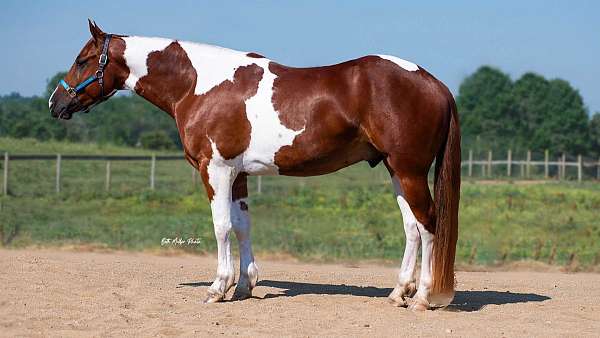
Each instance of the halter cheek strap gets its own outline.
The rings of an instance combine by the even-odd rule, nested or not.
[[[74,98],[87,87],[97,80],[100,86],[101,93],[100,98],[104,97],[104,80],[103,82],[104,69],[108,61],[108,49],[111,37],[111,34],[107,34],[104,41],[102,51],[99,58],[99,65],[97,70],[94,75],[87,78],[83,81],[74,87],[71,87],[63,78],[59,82],[71,97]]]

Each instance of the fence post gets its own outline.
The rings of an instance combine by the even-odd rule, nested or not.
[[[564,152],[562,155],[561,165],[562,167],[562,179],[564,180],[566,176],[566,164],[565,166],[566,160],[566,156]]]
[[[557,177],[559,181],[561,180],[562,176],[562,172],[561,157],[558,157],[557,162]]]
[[[547,148],[545,151],[544,168],[544,178],[547,179],[549,175],[549,151]]]
[[[520,169],[520,175],[521,179],[523,179],[525,175],[525,165],[522,160],[519,167]]]
[[[529,149],[527,152],[526,173],[526,177],[529,178],[530,178],[530,174],[531,160],[531,152]]]
[[[510,177],[511,175],[512,157],[512,151],[510,148],[507,153],[507,176]]]
[[[111,176],[111,163],[109,159],[106,163],[106,171],[105,184],[105,188],[106,192],[109,192],[110,190]]]
[[[257,194],[259,194],[259,196],[262,192],[262,176],[258,176],[257,179]]]
[[[55,190],[57,194],[60,193],[60,187],[61,167],[61,154],[57,154],[56,161],[56,175]]]
[[[488,176],[491,177],[492,175],[492,152],[490,149],[488,152]]]
[[[485,178],[486,174],[486,166],[487,166],[484,160],[482,160],[480,161],[481,165],[481,177],[482,179]]]
[[[470,177],[472,176],[473,158],[473,154],[472,150],[469,150],[468,167],[468,176]],[[600,169],[600,165],[599,163],[599,167]]]
[[[597,174],[597,179],[600,180],[600,158],[598,159]]]
[[[9,157],[8,152],[4,152],[4,159],[3,178],[3,195],[6,196],[8,195],[8,173]],[[600,167],[600,161],[599,163],[599,169]],[[600,168],[599,171],[600,173]]]
[[[156,158],[155,154],[152,154],[151,160],[151,164],[150,183],[150,189],[153,190],[155,189],[155,174]]]
[[[578,155],[578,182],[581,182],[582,180],[582,155]]]

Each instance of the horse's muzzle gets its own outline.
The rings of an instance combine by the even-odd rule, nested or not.
[[[67,120],[71,119],[75,111],[76,112],[82,110],[81,104],[78,100],[68,97],[61,92],[55,92],[52,96],[49,101],[49,109],[51,113],[52,117],[59,119]]]

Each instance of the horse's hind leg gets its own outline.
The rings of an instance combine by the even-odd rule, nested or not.
[[[240,173],[233,184],[231,210],[231,219],[234,231],[238,240],[240,259],[240,275],[232,300],[240,300],[248,298],[252,296],[252,290],[256,285],[258,277],[258,269],[255,263],[251,246],[250,231],[251,226],[247,201],[246,199],[248,195],[246,174]]]
[[[433,242],[433,228],[434,224],[433,213],[433,203],[427,182],[427,174],[416,175],[403,171],[392,163],[390,166],[393,172],[394,185],[399,187],[401,194],[397,194],[397,199],[403,216],[407,238],[407,244],[400,274],[397,294],[395,289],[390,296],[397,300],[401,295],[402,305],[406,304],[406,296],[413,292],[410,286],[414,280],[413,273],[418,251],[418,241],[420,237],[422,248],[421,270],[418,288],[410,306],[414,310],[426,310],[429,306],[428,300],[432,285],[431,265]],[[407,284],[408,280],[412,281]]]
[[[397,285],[388,297],[392,304],[398,306],[407,306],[407,298],[412,297],[416,291],[415,278],[414,272],[420,243],[420,236],[417,227],[417,221],[404,197],[404,194],[399,179],[389,167],[394,189],[394,193],[402,215],[406,240],[405,248],[401,266],[398,277]]]

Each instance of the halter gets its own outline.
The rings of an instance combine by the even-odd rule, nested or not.
[[[106,36],[103,45],[102,52],[99,58],[99,65],[97,71],[92,75],[74,87],[71,87],[63,78],[59,82],[64,88],[71,97],[74,98],[82,91],[92,83],[97,80],[100,86],[101,93],[100,98],[104,97],[104,90],[103,83],[104,69],[108,61],[108,49],[111,37],[111,34],[106,34]]]

